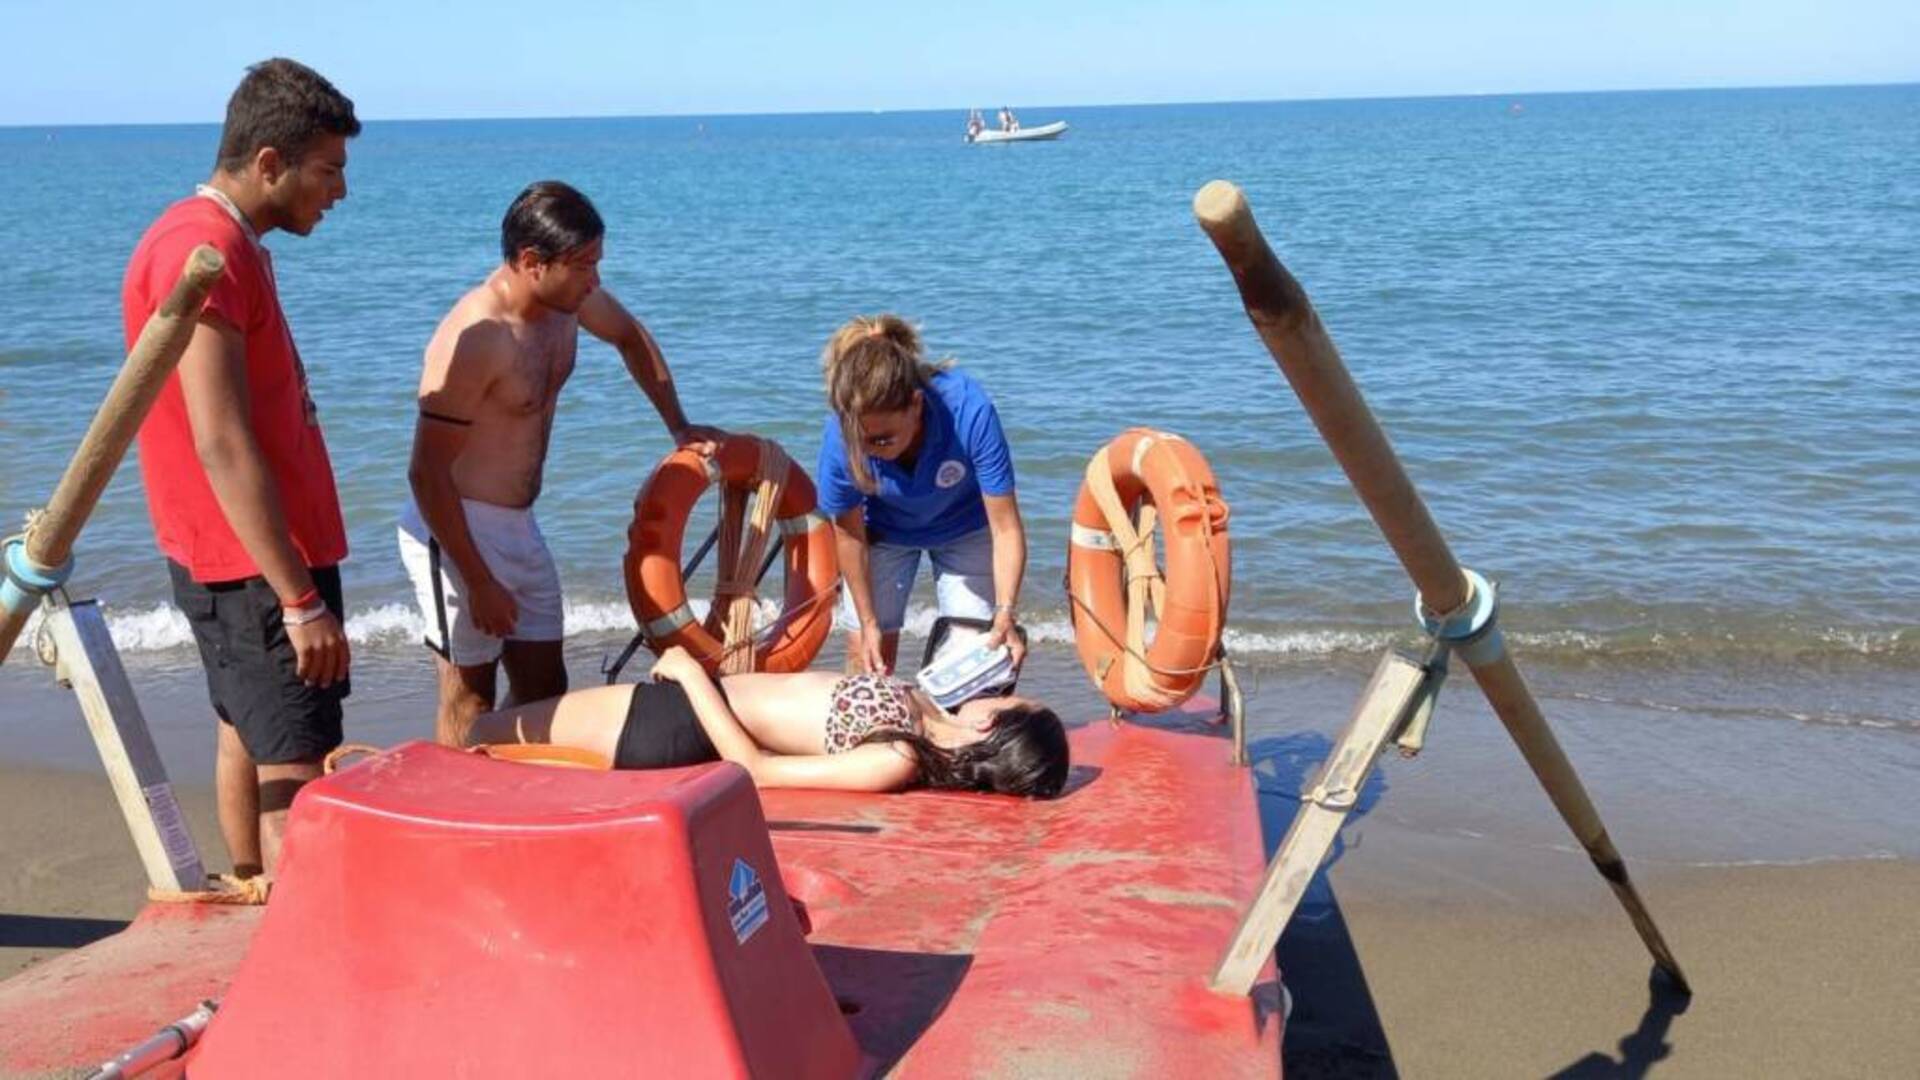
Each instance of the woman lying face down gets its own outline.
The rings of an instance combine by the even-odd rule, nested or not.
[[[953,712],[944,711],[909,681],[883,676],[813,672],[711,676],[685,649],[675,646],[657,660],[650,683],[598,687],[480,715],[467,735],[467,744],[546,743],[593,751],[611,760],[616,768],[671,768],[725,759],[747,768],[757,786],[892,792],[915,786],[1052,798],[1063,790],[1069,767],[1067,733],[1056,714],[1033,700],[1012,697],[975,699]]]

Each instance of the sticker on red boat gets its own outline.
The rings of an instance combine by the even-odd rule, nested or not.
[[[173,867],[182,867],[199,861],[198,853],[180,807],[169,784],[165,781],[141,788],[142,794],[161,837],[163,846]]]
[[[737,943],[742,944],[764,925],[768,917],[767,899],[763,885],[753,868],[742,859],[737,858],[733,864],[728,891],[727,912]]]

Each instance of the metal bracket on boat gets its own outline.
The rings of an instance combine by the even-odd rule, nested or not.
[[[1462,568],[1468,587],[1468,597],[1450,613],[1434,614],[1417,591],[1414,601],[1415,618],[1431,642],[1422,663],[1425,674],[1416,702],[1393,739],[1403,757],[1416,756],[1422,749],[1439,693],[1447,677],[1449,657],[1457,651],[1471,667],[1497,660],[1504,651],[1504,642],[1497,625],[1498,605],[1497,586],[1473,570]]]
[[[1220,675],[1220,699],[1223,717],[1229,722],[1232,744],[1231,763],[1242,768],[1249,764],[1246,740],[1244,695],[1224,642],[1217,649],[1217,662]]]

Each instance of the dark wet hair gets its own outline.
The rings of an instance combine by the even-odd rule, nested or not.
[[[1055,798],[1064,787],[1069,771],[1069,746],[1064,726],[1055,712],[1045,707],[1020,705],[1007,707],[996,714],[987,735],[977,742],[951,750],[938,746],[918,732],[882,729],[869,734],[862,742],[905,742],[911,749],[918,763],[919,782],[928,788],[985,792],[1041,798]]]
[[[273,147],[291,164],[297,164],[319,136],[331,134],[352,138],[362,131],[352,103],[321,75],[299,62],[284,58],[273,58],[250,66],[229,100],[216,163],[218,169],[229,174],[241,172],[261,148]]]
[[[523,250],[532,250],[543,264],[582,248],[603,236],[605,231],[603,219],[588,198],[569,185],[558,181],[540,181],[528,186],[510,205],[502,222],[501,241],[503,261],[512,264]]]

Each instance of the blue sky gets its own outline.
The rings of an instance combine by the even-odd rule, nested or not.
[[[971,103],[1044,105],[1542,92],[1572,90],[1920,81],[1920,0],[1705,0],[1668,2],[1357,0],[1317,2],[976,2],[938,15],[898,2],[803,5],[746,0],[712,7],[585,0],[548,4],[479,0],[431,5],[349,0],[299,5],[172,5],[149,0],[0,0],[0,125],[216,121],[245,63],[286,54],[317,67],[354,99],[364,118],[556,116],[959,108]],[[193,11],[237,13],[217,29]]]

